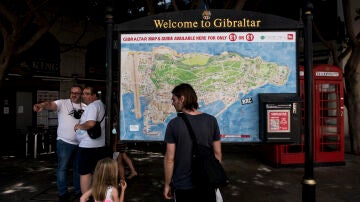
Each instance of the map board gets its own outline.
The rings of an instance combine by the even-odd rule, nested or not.
[[[201,111],[215,116],[219,124],[222,142],[237,143],[250,143],[262,141],[259,136],[259,93],[298,93],[298,65],[299,33],[303,26],[297,21],[269,14],[246,11],[240,11],[221,9],[211,10],[190,10],[165,13],[141,18],[115,25],[114,30],[118,31],[119,71],[119,121],[120,139],[127,141],[163,141],[167,124],[177,115],[171,103],[171,91],[177,84],[188,83],[192,85],[197,93]],[[281,119],[274,114],[273,119]],[[290,130],[290,128],[281,128],[281,130]]]
[[[192,84],[197,93],[201,111],[215,116],[219,124],[222,141],[227,142],[259,142],[259,109],[258,93],[297,93],[296,31],[255,31],[251,32],[195,32],[173,33],[153,33],[121,34],[120,51],[120,138],[127,140],[163,141],[167,123],[177,115],[171,103],[171,91],[175,85],[183,82]]]

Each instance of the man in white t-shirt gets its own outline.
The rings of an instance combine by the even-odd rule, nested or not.
[[[56,111],[58,116],[57,141],[56,146],[56,150],[58,159],[57,172],[56,170],[57,181],[57,185],[59,196],[59,201],[68,201],[70,197],[68,190],[67,175],[69,169],[69,165],[72,164],[73,166],[73,178],[74,194],[78,199],[81,195],[80,182],[80,177],[78,171],[78,158],[77,160],[78,142],[73,129],[76,124],[79,123],[80,118],[86,106],[85,104],[81,102],[82,86],[71,86],[70,99],[61,99],[53,101],[48,101],[36,104],[32,107],[35,112],[39,112],[43,110],[49,110]]]
[[[79,163],[79,169],[81,189],[82,193],[84,193],[90,189],[92,178],[92,174],[98,161],[99,160],[108,156],[109,156],[105,141],[105,107],[103,103],[99,98],[98,92],[92,87],[85,87],[83,91],[82,98],[83,102],[88,105],[87,106],[82,116],[81,117],[80,122],[73,127],[76,132],[76,136],[79,142],[79,149],[78,153]],[[90,138],[87,132],[87,130],[95,126],[97,120],[100,122],[101,130],[101,136],[95,139]]]

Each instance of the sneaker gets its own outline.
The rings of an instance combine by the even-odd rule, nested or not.
[[[74,193],[73,197],[73,201],[78,201],[76,202],[80,201],[80,198],[82,195],[81,191],[80,193]]]
[[[95,202],[94,198],[92,197],[94,196],[90,196],[88,200],[86,201],[89,202]]]
[[[68,193],[67,193],[63,195],[60,195],[58,201],[59,202],[69,202],[69,199],[70,197]]]

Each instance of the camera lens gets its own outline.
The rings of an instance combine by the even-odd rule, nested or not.
[[[80,119],[81,117],[81,116],[76,110],[73,115],[75,119]]]
[[[76,119],[80,119],[82,114],[83,114],[83,111],[85,110],[80,109],[76,111],[74,108],[69,114],[70,115],[71,115]]]
[[[83,112],[83,111],[84,110],[80,109],[76,111],[74,111],[74,118],[79,119],[80,119]]]

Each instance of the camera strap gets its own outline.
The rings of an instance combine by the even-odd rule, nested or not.
[[[74,108],[73,103],[71,100],[69,100],[72,106],[73,110],[75,110],[75,106]],[[82,109],[82,103],[81,102],[79,103],[80,109],[81,111]],[[78,109],[77,108],[77,110],[78,110]]]

